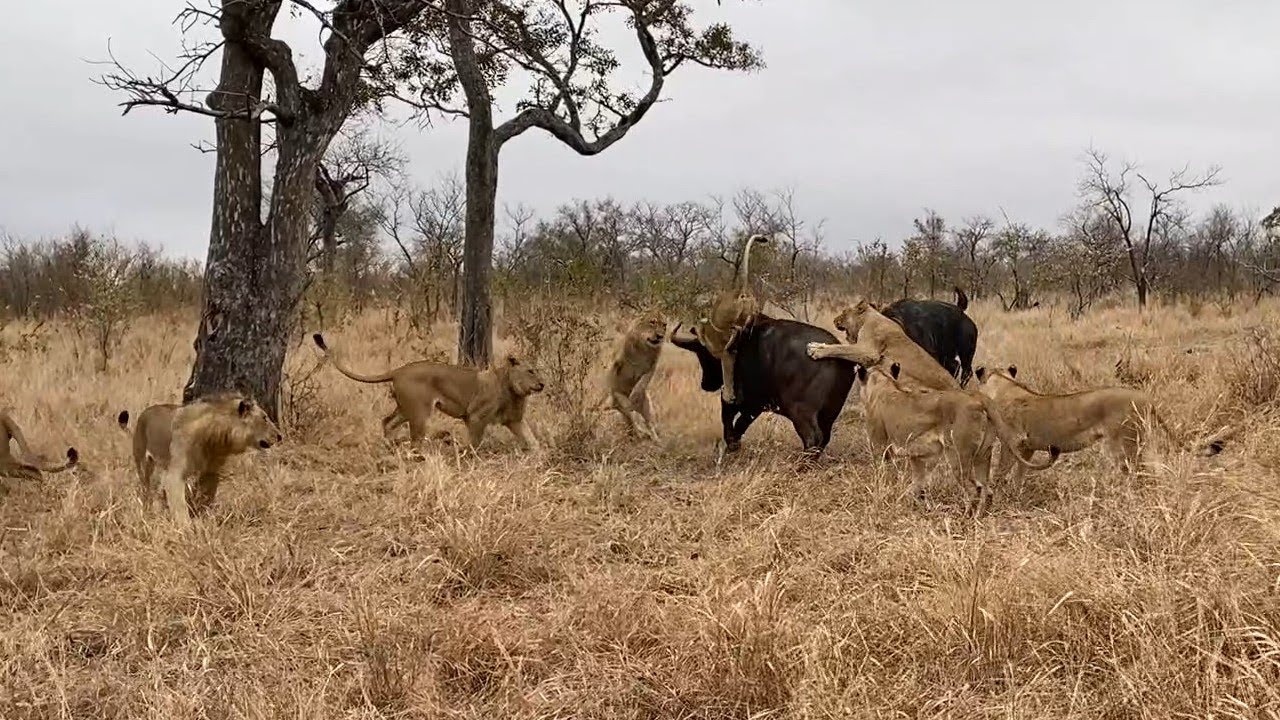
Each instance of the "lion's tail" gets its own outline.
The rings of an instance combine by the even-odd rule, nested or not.
[[[962,311],[966,311],[969,304],[969,299],[963,289],[957,286],[954,289],[956,297],[955,305]]]
[[[21,429],[13,418],[11,417],[7,408],[0,408],[0,426],[12,441],[16,443],[20,452],[29,457],[32,453]]]
[[[320,333],[315,333],[312,337],[316,345],[339,372],[352,379],[362,383],[377,384],[391,381],[393,377],[393,371],[375,375],[364,375],[353,371],[346,367],[333,356],[324,339]]]
[[[1206,457],[1217,455],[1225,448],[1226,442],[1234,437],[1239,431],[1239,425],[1225,429],[1201,444],[1193,446],[1182,433],[1175,429],[1153,406],[1149,412],[1153,422],[1177,448],[1192,452],[1199,456]]]
[[[754,234],[747,238],[743,254],[740,293],[745,294],[750,293],[749,276],[749,269],[752,249],[754,244],[758,242],[766,245],[770,240],[768,236],[761,234]]]
[[[77,465],[79,458],[78,451],[73,447],[68,447],[66,454],[66,462],[58,465],[37,465],[38,469],[44,473],[53,474],[65,471]]]
[[[1045,461],[1037,463],[1023,458],[1018,448],[1019,444],[1016,433],[1004,420],[993,400],[981,393],[972,393],[978,398],[999,439],[1013,458],[1028,468],[1034,470],[1043,470],[1055,464],[1061,455],[1061,449],[1052,445],[1049,449],[1050,457]]]

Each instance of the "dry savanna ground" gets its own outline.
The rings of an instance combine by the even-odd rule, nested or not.
[[[660,444],[627,439],[617,416],[601,415],[592,435],[562,433],[568,422],[543,398],[532,403],[533,416],[556,443],[541,456],[522,455],[502,429],[473,457],[439,441],[421,462],[382,442],[378,421],[391,405],[384,389],[350,382],[328,367],[302,383],[317,354],[300,341],[288,364],[299,389],[286,445],[238,461],[211,514],[182,535],[158,514],[142,515],[117,411],[175,398],[190,364],[191,319],[154,318],[132,329],[108,372],[98,374],[75,336],[46,330],[43,342],[21,343],[13,325],[1,336],[0,395],[46,454],[76,444],[84,467],[37,484],[6,481],[0,507],[0,718],[739,718],[756,717],[1139,718],[1280,716],[1280,506],[1274,468],[1280,460],[1280,355],[1267,330],[1280,320],[1280,305],[1100,310],[1077,322],[1046,308],[1009,316],[979,302],[980,363],[1019,365],[1020,377],[1049,392],[1121,382],[1147,387],[1171,421],[1191,437],[1240,421],[1245,429],[1218,459],[1158,451],[1150,474],[1127,480],[1096,450],[1072,455],[1017,487],[999,484],[991,515],[976,524],[961,518],[965,489],[939,474],[923,507],[904,497],[905,481],[869,462],[857,400],[851,400],[824,461],[799,471],[797,439],[780,418],[764,417],[748,432],[742,453],[716,466],[713,443],[719,432],[717,397],[698,391],[693,357],[668,346],[652,391],[664,436]],[[329,333],[333,346],[358,368],[378,368],[415,358],[392,314],[373,311]]]

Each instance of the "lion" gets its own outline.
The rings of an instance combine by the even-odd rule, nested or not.
[[[436,409],[466,424],[471,446],[477,448],[491,424],[504,425],[529,450],[537,451],[541,448],[524,416],[528,397],[544,390],[545,384],[536,369],[512,356],[508,356],[495,367],[487,370],[425,361],[412,362],[381,374],[365,375],[350,370],[333,357],[322,335],[318,333],[313,336],[314,342],[339,372],[358,382],[373,384],[390,382],[397,408],[382,420],[384,437],[389,437],[401,425],[408,423],[411,441],[415,446],[423,440],[429,419]]]
[[[0,409],[0,477],[5,477],[23,480],[40,480],[45,473],[58,473],[74,467],[80,458],[75,447],[68,447],[65,456],[67,462],[60,464],[47,463],[32,452],[21,430],[8,409]],[[18,455],[12,454],[11,443],[17,443]]]
[[[995,402],[1006,420],[1023,438],[1011,454],[1028,459],[1037,451],[1054,446],[1067,453],[1083,450],[1103,440],[1114,459],[1131,475],[1141,466],[1143,450],[1149,441],[1150,427],[1158,427],[1176,446],[1187,447],[1185,443],[1162,418],[1149,395],[1141,390],[1121,387],[1102,388],[1061,395],[1042,394],[1032,390],[1016,379],[1018,367],[1010,365],[1004,372],[980,367],[975,372],[980,392]],[[1211,441],[1199,451],[1201,455],[1215,455],[1223,449],[1223,440]],[[1004,460],[1003,453],[996,474],[1004,474],[1013,462]],[[1013,466],[1015,481],[1021,476],[1020,466]]]
[[[857,371],[867,422],[868,439],[873,453],[879,460],[895,454],[907,457],[912,478],[911,491],[916,500],[923,498],[923,484],[927,471],[945,457],[949,459],[961,482],[970,484],[975,491],[965,513],[979,519],[990,504],[993,492],[989,485],[992,452],[996,439],[1006,447],[1018,447],[1021,439],[1002,417],[994,402],[980,394],[961,390],[938,390],[906,387],[899,382],[901,367],[895,362],[887,373],[881,366],[859,366]],[[1022,465],[1034,470],[1043,470],[1057,462],[1059,451],[1050,447],[1051,458],[1039,464],[1017,455]]]
[[[639,318],[628,330],[608,372],[606,383],[610,405],[622,416],[631,432],[640,432],[655,440],[659,439],[656,426],[653,420],[647,390],[657,364],[666,336],[666,321],[658,316],[650,315]]]
[[[166,504],[174,521],[181,525],[187,524],[192,516],[204,512],[212,504],[223,475],[222,471],[229,458],[251,449],[266,450],[283,440],[283,436],[264,410],[252,399],[240,392],[219,392],[182,404],[157,404],[148,407],[138,416],[133,433],[133,458],[140,485],[140,493],[144,511],[149,510],[158,487],[163,489]],[[124,409],[117,417],[120,428],[128,432],[129,412]],[[188,487],[187,479],[195,479],[195,485]]]
[[[699,320],[694,329],[696,336],[713,356],[720,360],[723,374],[722,398],[726,403],[733,404],[737,402],[734,374],[735,355],[734,344],[740,332],[751,324],[762,309],[762,304],[751,291],[749,279],[749,267],[752,248],[755,243],[768,243],[770,238],[756,233],[748,238],[744,248],[739,289],[723,291],[715,299],[709,315]]]
[[[835,327],[845,334],[848,345],[820,343],[811,343],[806,347],[810,357],[816,359],[830,358],[854,362],[869,368],[881,363],[899,365],[905,380],[912,386],[938,390],[960,390],[960,383],[917,343],[908,336],[900,325],[882,314],[864,298],[859,297],[852,306],[842,311],[835,320]]]

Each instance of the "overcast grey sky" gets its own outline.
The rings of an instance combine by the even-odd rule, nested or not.
[[[611,195],[620,200],[672,201],[731,193],[740,187],[795,188],[801,211],[811,220],[826,219],[828,246],[838,249],[879,236],[895,241],[910,233],[911,219],[930,206],[952,220],[981,211],[1051,226],[1073,201],[1081,152],[1091,144],[1161,175],[1182,164],[1221,164],[1228,184],[1195,201],[1201,205],[1217,201],[1265,210],[1280,202],[1280,49],[1275,40],[1280,4],[1272,0],[1080,0],[1076,2],[875,0],[768,0],[714,7],[705,18],[726,17],[763,51],[769,68],[751,76],[692,70],[673,77],[663,102],[618,145],[597,158],[584,158],[531,131],[503,152],[500,202],[524,202],[544,211],[573,198]],[[212,134],[210,120],[138,110],[123,119],[114,104],[121,98],[90,82],[101,71],[85,61],[105,57],[108,36],[117,54],[146,66],[148,49],[168,57],[178,43],[171,19],[183,3],[171,0],[46,0],[10,4],[0,27],[0,98],[0,229],[24,237],[59,235],[74,223],[162,246],[172,253],[204,258],[209,223],[213,161],[189,145]],[[395,130],[420,185],[461,166],[466,130],[458,124]],[[316,57],[313,34],[302,33],[301,57]]]

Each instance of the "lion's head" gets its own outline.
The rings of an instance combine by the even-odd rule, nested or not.
[[[853,305],[843,310],[836,318],[834,324],[837,329],[845,334],[846,342],[856,343],[860,331],[866,320],[868,311],[875,310],[874,306],[864,298],[858,297]]]
[[[515,395],[523,397],[542,391],[545,387],[545,383],[535,367],[512,356],[508,356],[505,361],[505,375],[507,385]]]
[[[231,446],[240,448],[266,450],[281,442],[283,437],[280,431],[261,406],[251,398],[242,393],[231,392],[219,394],[205,399],[204,403],[210,408],[209,414],[217,420],[213,432],[221,431]]]
[[[635,338],[652,347],[660,347],[666,338],[666,320],[658,315],[647,315],[637,320],[632,326],[629,333],[631,337]]]

